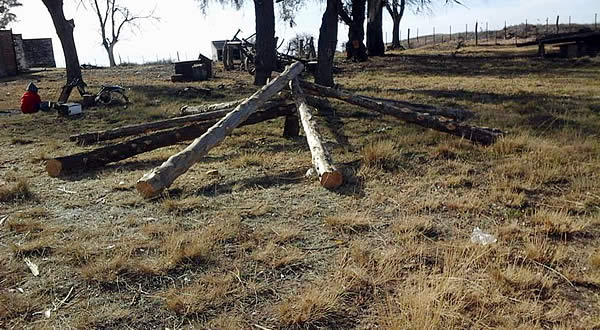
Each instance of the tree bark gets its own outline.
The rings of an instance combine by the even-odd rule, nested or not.
[[[369,56],[383,56],[385,52],[385,47],[383,37],[383,17],[382,13],[383,5],[383,0],[368,0],[367,30],[367,47]]]
[[[117,64],[116,63],[114,55],[114,44],[110,45],[104,45],[106,51],[108,55],[109,61],[109,66],[112,67],[116,67]]]
[[[155,196],[163,190],[171,185],[177,177],[186,172],[193,164],[197,162],[211,149],[223,141],[237,126],[244,121],[262,105],[269,99],[278,93],[292,79],[298,75],[303,71],[304,67],[301,63],[297,62],[290,66],[279,76],[250,97],[217,123],[210,128],[207,132],[197,139],[184,150],[172,156],[159,167],[144,175],[137,183],[136,188],[141,195],[147,198]]]
[[[464,138],[479,143],[486,145],[492,144],[505,133],[497,129],[473,126],[451,120],[444,120],[443,118],[426,113],[422,113],[400,108],[383,102],[379,102],[344,91],[322,86],[315,85],[301,80],[301,87],[315,92],[322,96],[336,98],[349,103],[379,112],[384,114],[393,116],[407,122],[412,123],[417,125]]]
[[[240,99],[229,102],[214,104],[205,105],[191,106],[185,105],[181,107],[180,111],[182,115],[188,115],[204,113],[227,109],[232,109],[236,107],[246,99]]]
[[[277,59],[276,53],[275,30],[274,5],[273,0],[254,0],[256,29],[256,45],[255,68],[254,85],[261,86],[266,84],[267,80],[271,78],[272,71],[276,69]]]
[[[96,132],[79,134],[70,136],[69,140],[84,144],[88,144],[134,135],[146,133],[148,132],[186,125],[192,123],[203,121],[219,119],[225,116],[236,107],[209,112],[200,113],[186,116],[157,121],[139,124],[125,126],[108,130],[100,131]],[[283,101],[268,102],[263,106],[258,110],[271,110],[286,103]]]
[[[49,175],[53,177],[57,177],[73,171],[83,171],[101,167],[107,164],[120,161],[134,156],[143,153],[178,143],[184,141],[195,139],[203,134],[218,121],[209,121],[194,124],[187,126],[159,132],[145,136],[128,140],[112,145],[100,148],[94,150],[48,160],[46,165],[46,169]],[[260,111],[252,114],[240,126],[250,125],[283,116],[293,115],[295,111],[293,104],[288,104],[275,107],[265,111]]]
[[[296,104],[297,111],[300,117],[301,121],[312,156],[313,165],[316,171],[319,175],[320,184],[327,189],[334,189],[340,186],[343,182],[343,175],[333,164],[332,158],[330,154],[326,149],[322,141],[322,137],[318,130],[312,113],[317,110],[307,104],[305,97],[300,87],[297,78],[292,83],[292,96]]]
[[[350,59],[362,62],[368,59],[366,47],[364,43],[365,34],[364,27],[366,0],[353,0],[352,3],[352,14],[351,12],[352,19],[348,27],[348,40],[346,47],[347,59]]]
[[[327,6],[322,18],[322,23],[319,31],[318,50],[318,58],[317,71],[315,75],[315,82],[325,86],[334,86],[333,73],[334,58],[337,41],[338,23],[337,19],[340,1],[338,0],[327,0]]]
[[[75,24],[73,20],[66,20],[63,9],[63,0],[42,0],[49,12],[61,43],[65,58],[67,75],[67,85],[71,84],[76,81],[80,81],[80,84],[84,85],[79,61],[76,46],[73,35]],[[73,87],[67,87],[63,89],[59,98],[59,102],[67,102]]]

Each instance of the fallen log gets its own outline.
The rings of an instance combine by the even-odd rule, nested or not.
[[[210,120],[220,119],[229,113],[233,108],[229,108],[191,115],[163,120],[140,124],[126,126],[108,130],[81,134],[70,136],[70,141],[76,141],[81,144],[88,144],[129,136],[146,133],[153,131],[166,129],[174,127],[180,127],[191,123]],[[268,109],[282,105],[285,101],[274,101],[266,104],[259,110]]]
[[[214,120],[210,121],[197,123],[186,126],[159,132],[145,136],[132,139],[115,144],[76,154],[52,159],[48,160],[46,164],[46,170],[50,176],[57,177],[70,172],[98,168],[107,164],[123,160],[134,156],[143,153],[178,143],[184,141],[195,139],[203,134],[218,121]],[[295,108],[294,104],[287,104],[274,107],[264,111],[256,112],[249,116],[240,126],[250,125],[283,116],[289,116],[295,114]]]
[[[233,109],[243,102],[246,99],[239,99],[241,100],[236,100],[228,102],[215,104],[193,106],[185,105],[181,107],[180,111],[182,115],[188,115],[197,114],[215,111],[220,110],[229,110]]]
[[[492,128],[472,126],[453,120],[446,120],[439,116],[435,116],[428,113],[423,113],[397,107],[384,102],[379,102],[344,91],[318,85],[304,81],[300,81],[300,86],[321,96],[336,98],[346,102],[398,118],[404,121],[467,139],[479,143],[486,145],[492,144],[499,138],[503,136],[504,132],[500,130]]]
[[[417,112],[424,113],[428,113],[437,116],[441,116],[460,121],[464,121],[469,119],[475,117],[475,113],[464,109],[452,108],[444,107],[442,108],[429,105],[408,102],[406,101],[361,96],[361,97],[372,100],[378,102],[383,102],[395,107],[401,108],[405,108]]]
[[[319,180],[322,186],[328,189],[334,189],[340,186],[343,181],[343,175],[333,164],[332,158],[330,154],[326,149],[322,141],[323,139],[317,128],[313,115],[316,109],[308,105],[303,92],[299,85],[298,80],[296,79],[291,82],[292,92],[292,96],[296,104],[297,111],[300,117],[301,121],[312,156],[313,165],[316,171],[319,175]]]
[[[290,66],[279,76],[270,82],[239,105],[235,109],[213,126],[205,133],[182,151],[172,156],[159,167],[144,175],[138,182],[136,186],[138,191],[142,196],[147,198],[155,196],[163,190],[171,185],[177,177],[186,172],[193,164],[197,162],[211,149],[224,140],[237,126],[244,121],[263,104],[285,87],[287,83],[298,75],[303,71],[304,67],[301,63],[297,62]]]

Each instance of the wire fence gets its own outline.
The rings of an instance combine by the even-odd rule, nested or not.
[[[406,48],[417,48],[429,45],[435,45],[451,41],[462,42],[466,44],[485,45],[501,45],[515,43],[528,40],[535,39],[548,35],[584,31],[599,31],[597,12],[594,16],[594,23],[574,23],[568,15],[568,22],[561,21],[561,17],[557,16],[555,22],[554,19],[546,18],[545,23],[536,23],[532,24],[527,20],[524,22],[514,25],[508,25],[505,20],[503,27],[491,27],[488,22],[483,22],[475,21],[474,25],[465,24],[464,28],[452,25],[449,26],[445,33],[436,33],[436,27],[432,27],[431,30],[424,33],[418,29],[413,29],[409,28],[405,30],[406,38],[401,40],[401,44]]]

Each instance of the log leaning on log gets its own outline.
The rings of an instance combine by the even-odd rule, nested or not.
[[[46,162],[46,170],[50,176],[55,177],[71,172],[102,167],[107,164],[115,162],[132,157],[139,154],[174,144],[180,142],[194,139],[202,135],[218,121],[213,121],[201,122],[186,126],[159,132],[145,136],[125,141],[93,150],[72,155],[51,159]],[[245,121],[240,126],[250,125],[283,116],[289,116],[295,114],[295,108],[294,104],[289,104],[285,105],[279,105],[264,111],[255,112]]]
[[[186,172],[193,164],[197,162],[211,149],[221,142],[238,126],[257,110],[257,108],[284,88],[289,81],[297,76],[303,71],[304,67],[301,63],[297,62],[290,66],[279,76],[247,99],[235,109],[213,126],[204,134],[182,151],[172,156],[159,167],[144,175],[137,183],[136,188],[141,195],[147,198],[155,196],[163,190],[171,185],[177,177]]]
[[[429,105],[413,103],[405,101],[388,99],[380,98],[375,98],[364,96],[360,96],[377,102],[383,102],[396,107],[401,108],[405,108],[417,112],[424,113],[428,113],[437,116],[441,116],[460,121],[464,121],[469,119],[475,117],[475,113],[464,109],[452,108],[444,107],[442,108]]]
[[[426,113],[417,112],[397,107],[383,102],[379,102],[344,91],[318,85],[304,81],[300,81],[300,86],[315,93],[322,96],[336,98],[346,102],[398,118],[404,121],[467,139],[479,143],[486,145],[491,144],[504,135],[503,131],[491,128],[473,126],[452,120],[446,120],[443,118]]]
[[[209,112],[201,113],[141,124],[130,125],[108,130],[74,135],[69,138],[72,141],[76,141],[81,144],[89,144],[101,141],[110,140],[123,137],[147,133],[151,131],[161,130],[176,127],[180,127],[187,124],[204,121],[219,119],[228,114],[234,108],[228,108]],[[285,103],[284,101],[273,101],[264,105],[260,110],[272,108]]]
[[[236,100],[228,102],[215,104],[193,106],[185,105],[181,107],[180,111],[182,115],[189,115],[210,112],[220,110],[229,109],[233,109],[243,102],[246,99],[239,99],[241,100]]]
[[[319,175],[319,180],[322,186],[328,189],[333,189],[339,187],[343,182],[343,175],[333,164],[332,158],[329,152],[325,149],[322,137],[318,130],[312,113],[317,110],[307,104],[303,91],[299,86],[298,80],[296,78],[292,83],[292,96],[296,104],[297,111],[300,117],[301,121],[306,137],[312,156],[313,165],[316,171]]]

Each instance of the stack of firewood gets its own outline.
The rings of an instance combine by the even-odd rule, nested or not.
[[[462,121],[473,116],[471,112],[459,109],[444,109],[401,101],[373,98],[354,94],[343,90],[330,88],[299,80],[298,76],[304,69],[303,64],[297,62],[287,67],[278,77],[246,99],[220,104],[182,108],[183,116],[165,120],[127,126],[110,130],[71,136],[70,140],[85,144],[142,134],[147,134],[93,150],[48,160],[46,166],[48,174],[55,177],[74,171],[96,168],[143,153],[183,141],[195,139],[188,147],[174,155],[138,180],[136,187],[139,193],[146,198],[155,196],[168,187],[236,128],[240,126],[249,125],[284,116],[286,120],[284,134],[297,135],[299,128],[298,119],[300,119],[312,156],[313,167],[319,175],[319,180],[322,186],[331,189],[339,187],[343,182],[342,172],[335,166],[330,154],[325,147],[313,114],[318,110],[307,103],[304,90],[314,96],[334,98],[388,115],[396,117],[404,121],[450,134],[486,145],[491,144],[504,134],[500,130],[469,125]],[[292,101],[277,96],[286,86],[290,87]]]

